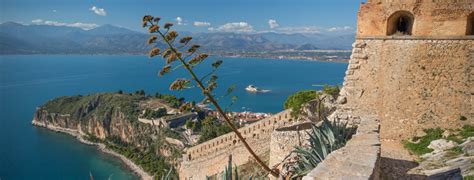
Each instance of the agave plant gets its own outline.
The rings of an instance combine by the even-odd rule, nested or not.
[[[177,179],[177,177],[174,177],[172,176],[173,168],[170,168],[167,173],[166,176],[164,173],[161,177],[161,180],[170,180]]]
[[[238,180],[239,178],[238,168],[236,165],[234,169],[232,165],[232,155],[229,156],[228,164],[224,169],[224,170],[220,175],[222,180],[231,180],[233,179]],[[209,180],[212,178],[206,175],[206,179]],[[234,174],[233,172],[234,170]]]
[[[294,168],[294,173],[293,177],[300,177],[305,175],[313,169],[320,163],[332,152],[344,146],[347,142],[352,136],[355,132],[356,128],[354,127],[348,127],[348,122],[342,122],[339,120],[329,121],[326,116],[323,116],[323,120],[321,126],[313,124],[311,129],[308,133],[309,137],[309,147],[298,146],[294,148],[299,160],[295,165]]]
[[[191,43],[193,37],[187,36],[177,40],[179,34],[174,30],[172,30],[173,23],[166,23],[161,27],[159,21],[160,23],[161,18],[147,15],[142,18],[142,26],[147,28],[151,36],[146,43],[153,46],[153,47],[149,53],[150,58],[156,57],[161,55],[165,63],[159,73],[159,76],[163,76],[179,68],[183,68],[191,75],[190,79],[180,78],[175,80],[170,86],[169,90],[184,90],[193,87],[198,87],[202,92],[205,97],[202,103],[207,104],[212,104],[216,109],[218,113],[225,121],[240,140],[244,146],[257,162],[261,166],[269,173],[278,178],[278,173],[268,167],[256,154],[238,130],[223,108],[219,105],[217,96],[214,91],[217,87],[217,77],[216,72],[223,62],[222,60],[215,61],[211,64],[212,68],[211,72],[201,77],[194,71],[194,68],[206,60],[209,56],[208,54],[199,52],[200,45]],[[162,49],[158,48],[158,41],[163,42],[166,48]],[[229,87],[225,96],[229,95],[235,87]],[[232,105],[237,97],[232,97]]]

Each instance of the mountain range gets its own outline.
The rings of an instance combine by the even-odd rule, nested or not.
[[[0,54],[143,54],[147,53],[150,47],[145,43],[149,37],[148,34],[127,29],[111,25],[105,25],[89,30],[73,27],[42,25],[24,25],[12,22],[0,23]],[[288,34],[271,32],[259,33],[252,33],[208,32],[190,33],[192,32],[180,32],[184,35],[189,35],[193,36],[193,43],[200,44],[204,50],[212,53],[239,52],[268,52],[280,50],[349,50],[354,40],[355,34],[332,35],[326,34],[298,34],[300,33]]]

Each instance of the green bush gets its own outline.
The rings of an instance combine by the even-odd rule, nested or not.
[[[474,137],[474,126],[470,125],[464,125],[461,130],[459,134],[463,137],[462,138]]]
[[[183,140],[182,136],[178,133],[168,128],[160,128],[160,133],[161,131],[162,135],[168,137],[180,140]]]
[[[159,155],[155,154],[155,150],[151,149],[147,150],[142,150],[128,143],[124,142],[118,137],[113,136],[106,139],[105,144],[107,148],[112,150],[118,153],[123,155],[141,167],[147,172],[152,175],[155,175],[159,177],[168,174],[169,170],[173,168],[166,160],[165,158]],[[176,176],[176,174],[173,175]]]
[[[142,116],[143,118],[150,119],[156,119],[167,115],[167,111],[166,108],[159,108],[158,110],[146,109],[145,110],[144,114]]]
[[[463,180],[474,180],[474,175],[471,175],[463,177]]]
[[[176,96],[168,94],[161,94],[157,93],[156,95],[155,93],[155,97],[163,100],[167,102],[170,106],[174,108],[178,108],[184,103],[185,99],[183,98],[177,98]]]
[[[194,131],[200,131],[202,127],[201,127],[202,125],[203,124],[198,121],[198,122],[191,121],[193,120],[187,120],[185,124],[186,128],[191,129]]]
[[[198,142],[199,143],[201,143],[215,138],[221,135],[231,132],[233,130],[227,124],[219,123],[217,119],[217,118],[209,116],[207,118],[202,121],[202,125],[201,130],[199,134],[200,136]]]
[[[340,88],[337,86],[333,86],[325,85],[323,88],[322,92],[325,94],[331,95],[332,97],[337,98],[339,96]]]
[[[144,90],[142,89],[143,90],[139,90],[134,93],[140,95],[142,96],[146,96],[144,95],[146,94]]]
[[[301,91],[294,94],[288,97],[284,104],[284,108],[287,109],[291,109],[292,111],[291,115],[294,117],[298,117],[301,114],[302,110],[302,106],[310,101],[315,99],[319,97],[319,93],[317,91],[313,90],[304,90],[306,91]]]
[[[421,155],[432,152],[434,150],[429,148],[428,149],[429,144],[433,141],[442,138],[443,130],[439,128],[435,128],[437,129],[427,129],[423,131],[427,134],[426,135],[421,137],[417,137],[412,140],[416,141],[420,141],[418,143],[414,143],[407,140],[403,141],[404,147],[410,151],[412,153],[416,155]]]

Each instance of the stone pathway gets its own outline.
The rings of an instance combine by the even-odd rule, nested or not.
[[[415,162],[415,157],[411,155],[403,146],[400,142],[386,139],[381,139],[381,179],[393,180],[398,179],[426,179],[426,176],[417,174],[409,174],[408,172],[409,170],[418,166],[418,162]]]

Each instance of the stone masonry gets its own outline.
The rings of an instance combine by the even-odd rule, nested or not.
[[[302,180],[323,179],[349,179],[353,180],[374,179],[378,179],[380,172],[379,166],[380,160],[379,120],[375,117],[366,116],[361,118],[356,134],[352,138],[346,145],[346,146],[333,152],[321,163],[306,176]]]
[[[474,75],[473,65],[474,40],[441,40],[435,39],[431,40],[415,39],[358,39],[354,45],[353,53],[346,75],[342,94],[347,97],[348,102],[347,106],[357,110],[377,114],[381,119],[381,138],[396,139],[404,139],[412,136],[423,129],[436,127],[449,128],[454,128],[466,123],[472,123],[474,113],[472,100],[473,100]],[[465,121],[459,120],[463,117],[467,117]]]
[[[184,154],[179,173],[180,179],[204,179],[208,176],[222,172],[224,167],[227,165],[227,160],[229,155],[233,155],[233,164],[240,165],[247,163],[252,158],[251,156],[237,137],[235,133],[231,132],[185,150],[186,154]],[[271,134],[273,130],[279,127],[286,126],[293,122],[289,110],[279,113],[269,118],[264,119],[239,129],[239,130],[248,143],[256,152],[259,156],[271,153],[270,152],[270,144]]]

